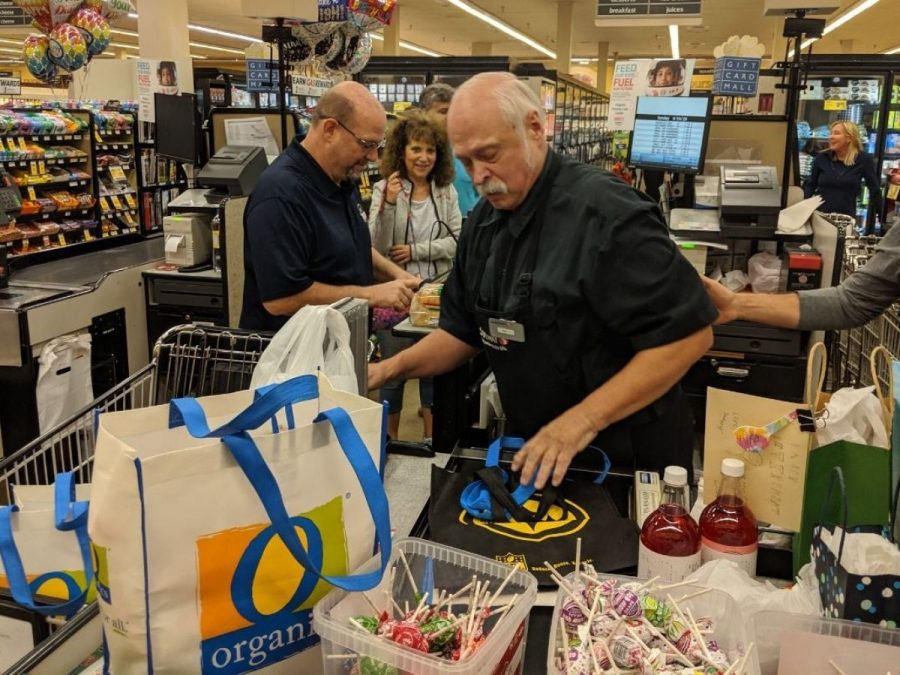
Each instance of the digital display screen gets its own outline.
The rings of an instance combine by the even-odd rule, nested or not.
[[[643,168],[665,170],[680,173],[699,173],[703,165],[708,133],[711,97],[638,97],[633,133],[629,149],[629,164]]]

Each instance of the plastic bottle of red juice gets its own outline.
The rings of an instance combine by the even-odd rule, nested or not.
[[[721,470],[721,481],[716,500],[706,506],[700,517],[701,543],[701,557],[703,563],[720,558],[732,560],[742,567],[751,577],[755,576],[758,547],[758,527],[756,518],[744,501],[744,462],[738,459],[727,458],[722,461]]]
[[[690,515],[685,502],[685,487],[687,483],[687,470],[681,467],[669,465],[664,472],[662,500],[659,507],[646,518],[641,530],[638,569],[638,578],[659,577],[661,582],[679,582],[701,565],[699,526]]]

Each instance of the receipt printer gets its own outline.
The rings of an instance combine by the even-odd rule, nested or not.
[[[774,234],[781,208],[781,192],[775,168],[770,166],[746,165],[720,167],[720,212],[723,233],[727,236],[768,237]]]
[[[163,222],[163,229],[165,240],[165,257],[167,263],[182,266],[192,266],[210,261],[212,237],[210,215],[198,213],[187,213],[183,214],[166,216]]]

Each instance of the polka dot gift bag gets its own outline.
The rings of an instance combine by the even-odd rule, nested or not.
[[[819,523],[814,528],[811,552],[825,616],[873,624],[896,629],[900,624],[900,550],[890,536],[890,528],[881,526],[847,528],[847,495],[842,469],[834,467],[823,509],[830,501],[836,483],[841,501],[841,526]],[[900,492],[894,492],[894,518]]]

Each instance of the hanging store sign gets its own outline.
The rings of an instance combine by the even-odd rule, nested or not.
[[[0,0],[0,28],[31,27],[33,20],[32,16],[28,14],[12,0]]]
[[[595,24],[599,25],[635,25],[696,24],[701,23],[702,1],[696,0],[597,0]]]
[[[0,95],[21,95],[21,79],[12,77],[0,77]]]
[[[295,95],[300,96],[321,97],[329,89],[334,85],[334,81],[328,78],[303,76],[294,74],[292,80],[291,92]]]
[[[715,64],[713,95],[749,97],[755,96],[758,90],[761,60],[757,58],[747,58],[724,56],[716,59]]]
[[[823,103],[823,109],[826,111],[843,111],[847,110],[847,100],[825,100]]]
[[[279,87],[278,63],[268,59],[247,59],[247,87],[248,91],[264,92],[277,92]]]

